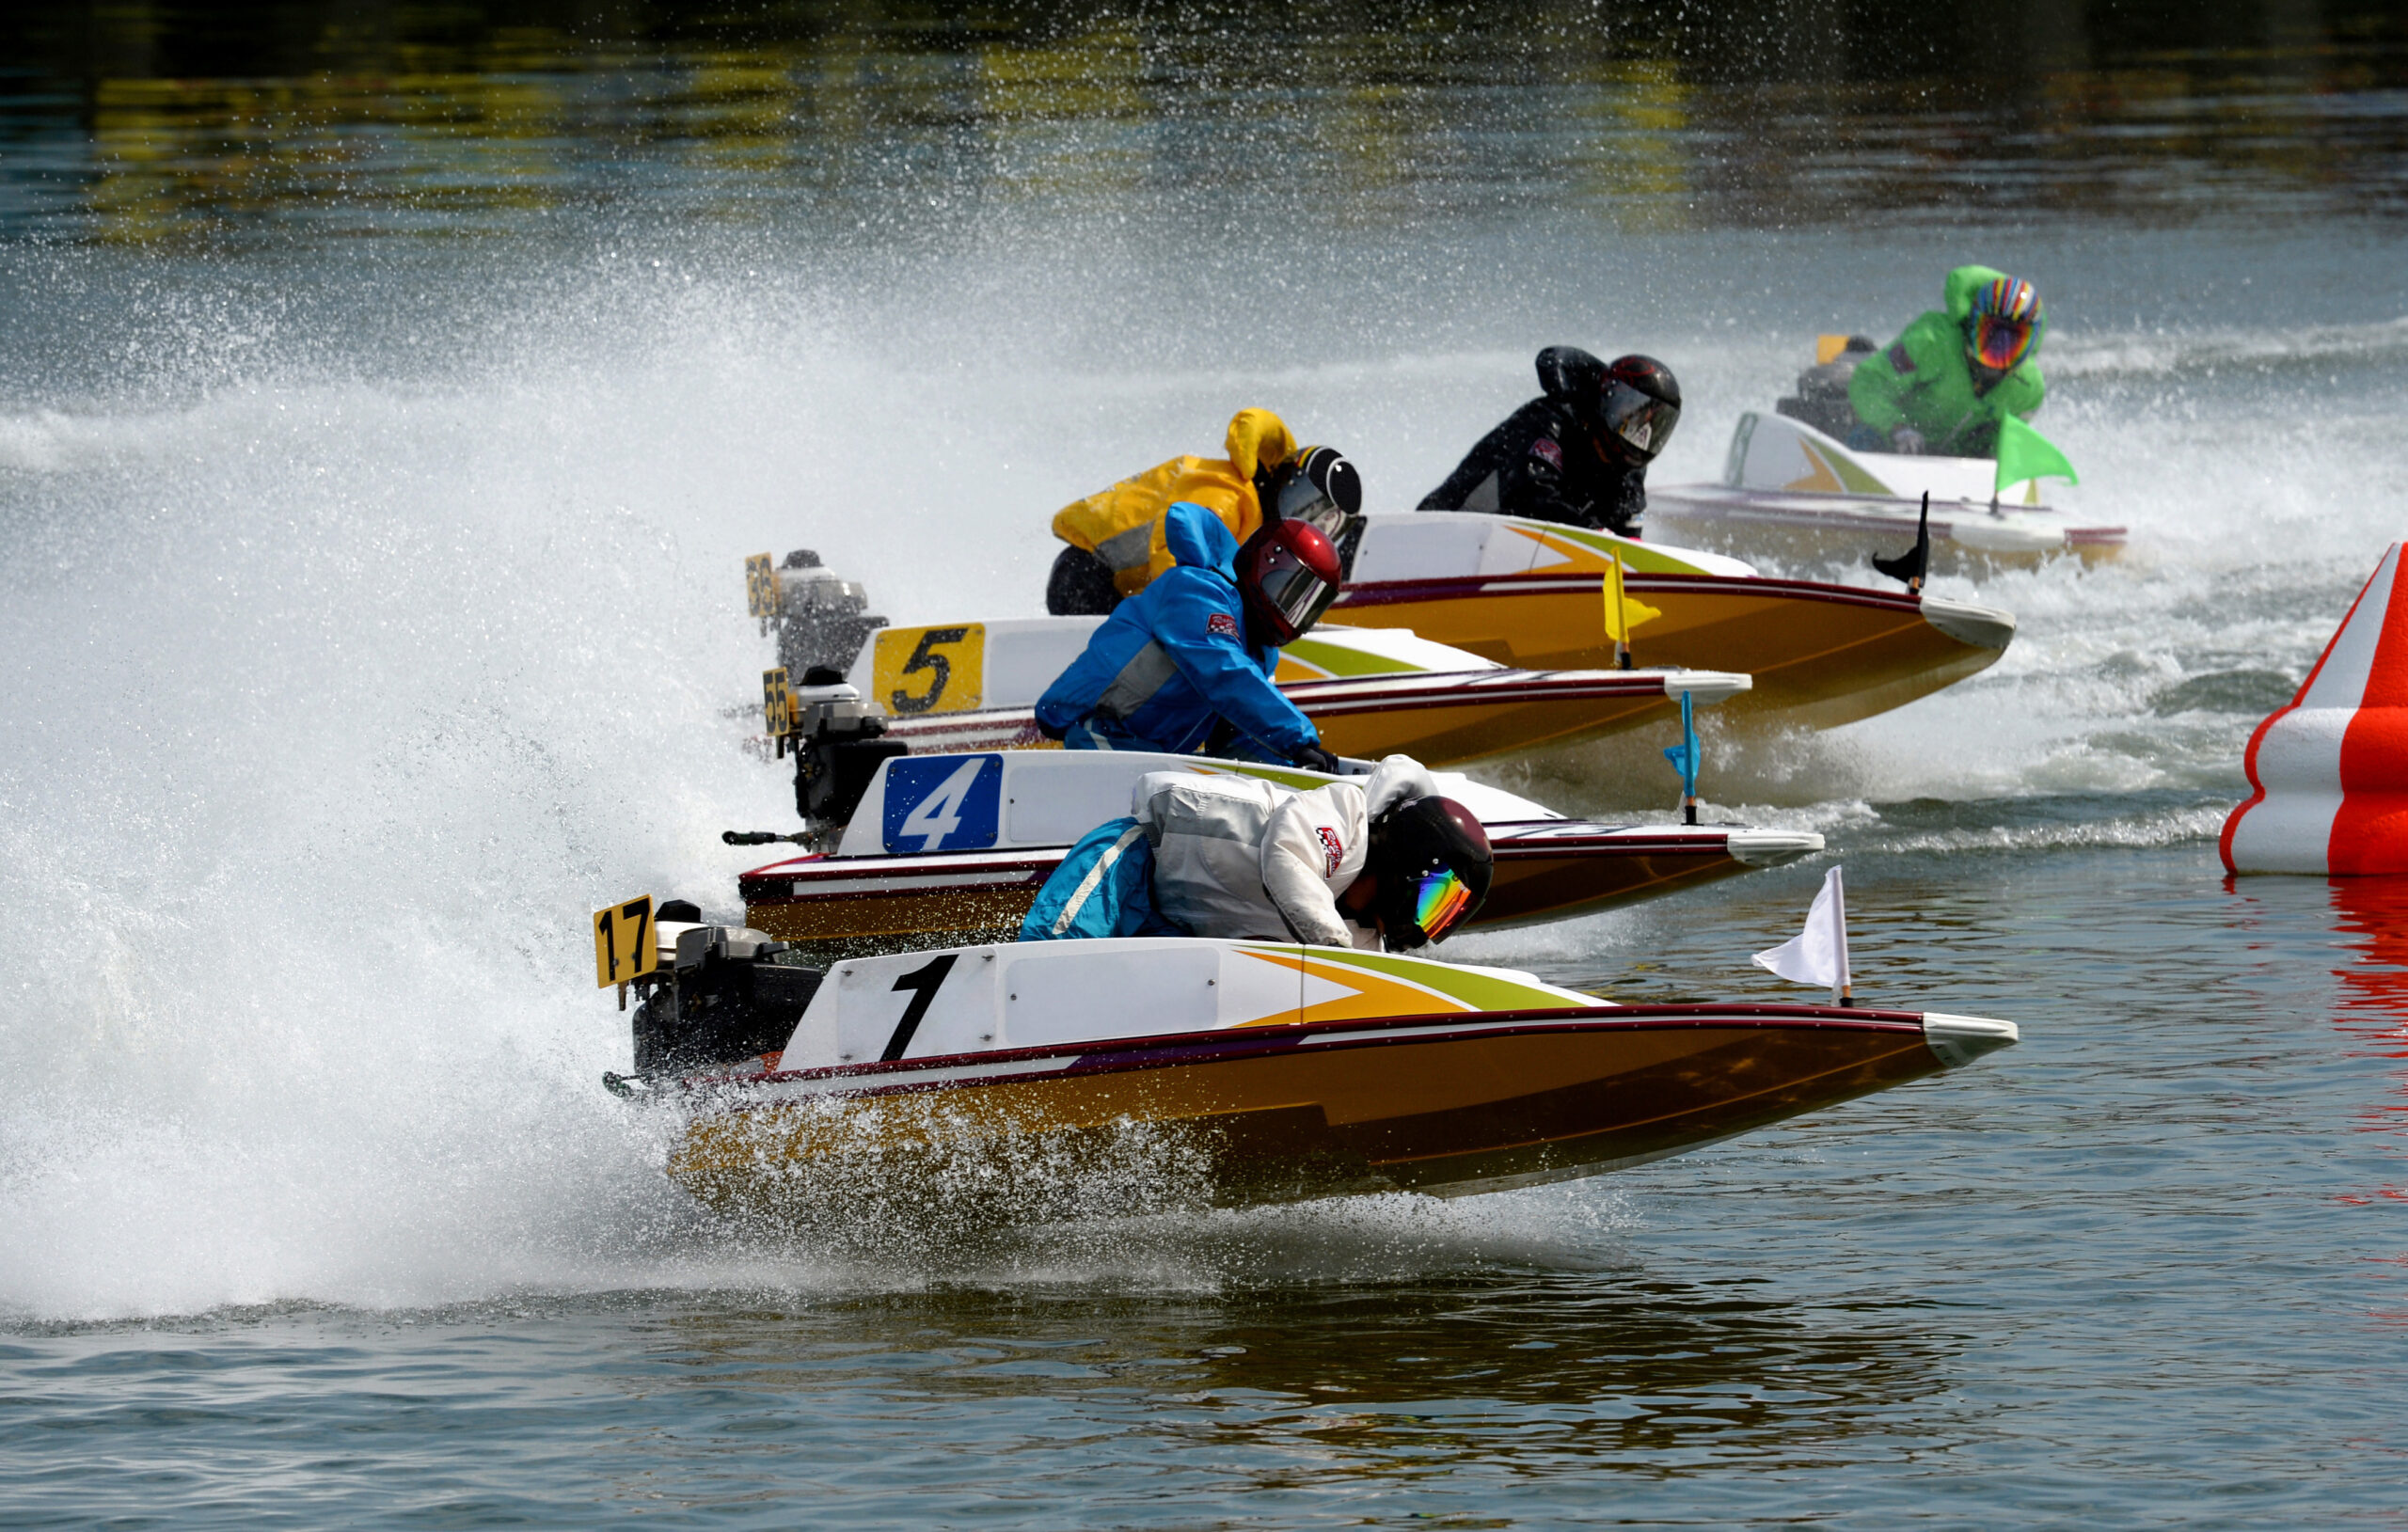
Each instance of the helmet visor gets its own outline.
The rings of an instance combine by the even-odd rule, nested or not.
[[[1617,379],[1607,383],[1603,400],[1602,419],[1605,430],[1640,459],[1652,459],[1666,444],[1680,416],[1679,406],[1643,392]]]
[[[1312,447],[1302,450],[1282,470],[1279,485],[1270,508],[1276,513],[1273,520],[1298,520],[1314,527],[1335,543],[1349,518],[1360,511],[1362,500],[1360,479],[1351,463],[1332,448]]]
[[[1298,521],[1313,527],[1334,540],[1343,527],[1347,513],[1309,479],[1298,476],[1283,486],[1275,498],[1277,519]]]
[[[1997,316],[1984,315],[1973,318],[1969,337],[1970,349],[1975,360],[1983,367],[1999,371],[2011,371],[2024,356],[2032,344],[2033,327],[2029,323]]]
[[[1476,902],[1473,891],[1452,868],[1441,868],[1421,876],[1417,882],[1414,905],[1416,924],[1428,941],[1440,941],[1470,914]]]
[[[1339,587],[1301,561],[1291,548],[1275,545],[1264,549],[1259,561],[1257,585],[1260,598],[1289,628],[1291,637],[1303,634],[1314,625],[1337,595]]]

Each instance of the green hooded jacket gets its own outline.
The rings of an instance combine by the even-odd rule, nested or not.
[[[1890,348],[1866,358],[1855,370],[1849,387],[1849,400],[1859,419],[1886,435],[1903,423],[1923,434],[1929,452],[1961,456],[1989,456],[1994,452],[1999,420],[2007,411],[2028,420],[2044,401],[2045,384],[2036,358],[2047,333],[2045,313],[2035,323],[2033,341],[2021,361],[1985,389],[1978,389],[1968,354],[1966,326],[1975,291],[2004,275],[1983,265],[1965,265],[1949,272],[1944,284],[1945,312],[1926,311],[1914,320]]]

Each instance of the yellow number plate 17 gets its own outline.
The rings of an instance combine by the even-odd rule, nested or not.
[[[900,716],[974,710],[982,705],[984,624],[972,624],[888,629],[876,635],[873,665],[873,696],[880,704]]]
[[[653,899],[649,894],[597,911],[593,915],[598,987],[626,983],[658,967],[658,956],[653,925]]]

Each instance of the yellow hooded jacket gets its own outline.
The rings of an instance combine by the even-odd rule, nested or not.
[[[1296,445],[1285,423],[1268,410],[1246,408],[1232,417],[1226,439],[1227,460],[1180,456],[1063,509],[1053,518],[1052,530],[1063,542],[1096,554],[1112,570],[1115,585],[1122,597],[1133,596],[1176,563],[1165,544],[1164,513],[1171,503],[1189,500],[1216,513],[1242,546],[1261,527],[1262,514],[1254,482],[1258,466],[1276,466],[1294,455]]]

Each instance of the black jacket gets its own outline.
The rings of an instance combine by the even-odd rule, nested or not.
[[[1644,467],[1609,465],[1597,456],[1589,433],[1577,426],[1567,402],[1543,396],[1525,404],[1481,439],[1445,482],[1422,501],[1418,509],[1490,512],[1628,534],[1634,532],[1645,508]]]

